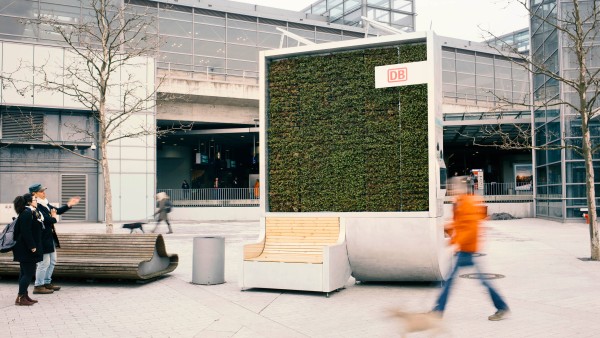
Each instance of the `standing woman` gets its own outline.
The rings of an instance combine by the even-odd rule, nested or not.
[[[16,241],[13,251],[14,261],[20,262],[19,289],[17,298],[15,302],[16,305],[32,305],[38,301],[29,298],[27,289],[32,280],[36,270],[36,263],[42,261],[42,224],[39,219],[37,209],[36,211],[37,203],[31,194],[28,193],[22,196],[17,196],[13,202],[14,208],[18,215],[18,218],[14,234]]]

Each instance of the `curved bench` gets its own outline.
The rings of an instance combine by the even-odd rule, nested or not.
[[[59,234],[61,248],[57,249],[58,261],[52,276],[59,277],[92,278],[108,278],[142,280],[151,279],[175,270],[178,264],[178,254],[167,254],[162,234],[143,234],[135,235],[113,234]],[[13,254],[9,253],[0,254],[0,275],[19,275],[19,262],[13,262]]]
[[[343,288],[350,275],[350,268],[346,251],[345,232],[338,217],[267,217],[261,221],[263,226],[259,242],[244,246],[243,268],[240,283],[241,288],[267,288],[327,292]]]

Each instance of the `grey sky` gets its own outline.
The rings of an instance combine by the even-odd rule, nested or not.
[[[415,6],[417,15],[416,20],[417,30],[427,30],[431,27],[437,34],[476,41],[482,40],[483,30],[488,30],[497,35],[508,33],[528,26],[527,13],[520,5],[511,0],[416,0]],[[241,2],[299,11],[317,0],[235,0]]]

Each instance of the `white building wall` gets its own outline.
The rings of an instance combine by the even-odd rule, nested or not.
[[[35,86],[43,83],[46,76],[53,81],[69,81],[64,75],[64,70],[75,65],[85,66],[83,60],[66,48],[7,42],[0,42],[0,70],[4,77],[12,78],[12,82],[4,80],[0,88],[0,105],[66,109],[87,109],[83,104],[72,97],[56,91],[42,90]],[[153,214],[154,208],[155,176],[156,172],[156,151],[155,136],[151,135],[137,138],[125,138],[109,144],[108,152],[113,200],[113,220],[120,221],[144,219]],[[154,130],[156,126],[156,116],[154,100],[155,63],[153,58],[134,58],[129,65],[121,69],[111,81],[115,86],[109,93],[109,107],[117,111],[121,108],[125,92],[141,98],[151,96],[145,111],[137,113],[122,124],[119,130],[123,132],[134,132],[142,129]],[[100,220],[104,220],[103,189],[103,180],[100,176],[97,189],[98,193],[98,207]],[[90,87],[91,80],[76,82],[80,88]],[[127,87],[124,83],[131,83],[131,78],[137,82]]]

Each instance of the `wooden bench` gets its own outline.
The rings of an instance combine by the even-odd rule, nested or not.
[[[244,246],[242,277],[240,283],[242,288],[254,287],[299,290],[328,292],[342,288],[350,277],[350,268],[346,251],[344,228],[338,217],[269,217],[262,219],[263,228],[259,242]]]
[[[175,270],[178,264],[178,254],[167,254],[163,237],[158,234],[138,234],[134,235],[112,234],[59,234],[61,248],[57,249],[58,260],[53,275],[55,277],[98,278],[144,280],[151,279]],[[19,275],[19,262],[12,262],[13,256],[11,252],[0,255],[0,275]]]

